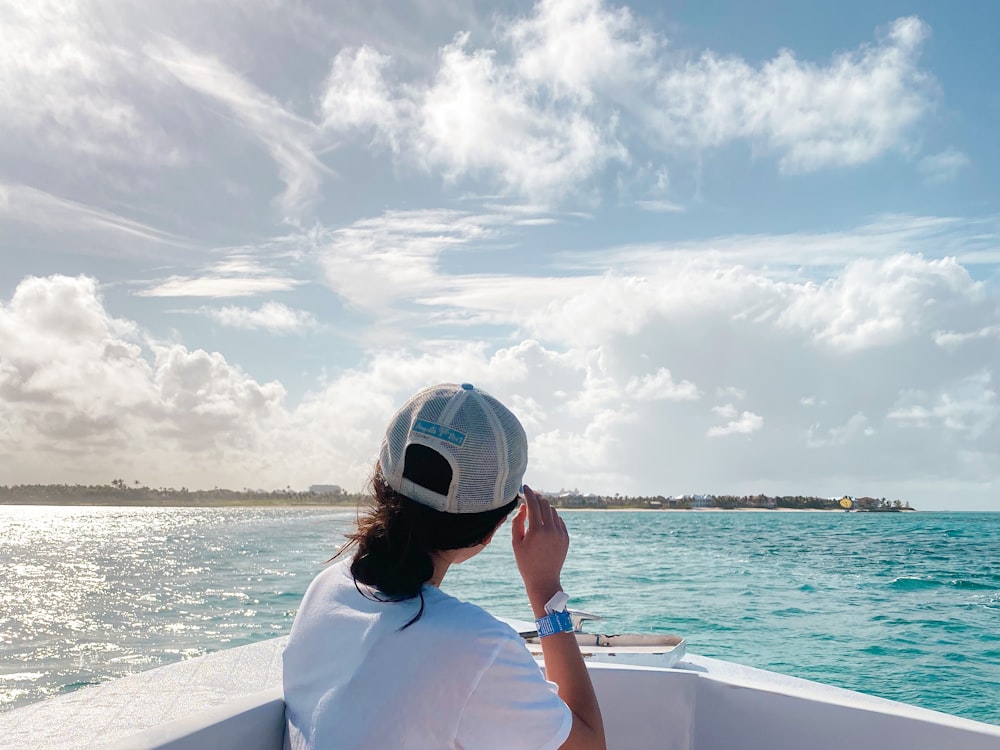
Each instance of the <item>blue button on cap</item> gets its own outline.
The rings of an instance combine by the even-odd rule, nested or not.
[[[468,383],[463,383],[461,386],[462,389],[467,390],[473,390],[474,386],[472,384]]]

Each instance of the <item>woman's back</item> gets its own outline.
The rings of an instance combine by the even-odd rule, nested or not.
[[[554,681],[548,683],[517,634],[481,609],[444,594],[439,588],[450,567],[469,561],[490,544],[498,529],[517,506],[527,461],[527,438],[521,423],[502,403],[469,383],[432,385],[413,396],[390,420],[372,476],[372,502],[336,556],[342,561],[320,574],[307,591],[297,615],[284,656],[284,688],[287,721],[286,746],[292,750],[418,749],[423,750],[606,750],[600,711],[565,608],[568,597],[561,589],[560,574],[570,543],[565,524],[549,503],[524,486],[524,504],[514,515],[510,536],[515,559],[538,628],[547,671]]]
[[[556,748],[565,737],[572,717],[553,685],[539,679],[539,670],[513,630],[476,606],[458,600],[430,585],[423,587],[424,610],[419,619],[406,626],[420,608],[419,599],[388,603],[351,577],[349,561],[341,561],[321,573],[309,588],[294,625],[283,660],[289,748],[336,748],[340,750],[359,748]]]

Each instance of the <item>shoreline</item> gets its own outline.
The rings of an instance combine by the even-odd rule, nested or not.
[[[355,511],[365,508],[366,504],[356,503],[295,502],[279,501],[244,502],[236,501],[169,502],[132,502],[96,501],[59,502],[48,501],[28,502],[0,502],[0,507],[41,508],[48,507],[97,507],[120,508],[189,508],[194,509],[207,508],[316,509]],[[555,506],[559,512],[585,513],[601,513],[616,512],[672,514],[677,513],[845,513],[844,509],[836,508],[719,508],[715,507],[683,509],[674,508],[612,507],[604,508]],[[851,513],[907,513],[918,512],[914,508],[903,511],[851,511]]]

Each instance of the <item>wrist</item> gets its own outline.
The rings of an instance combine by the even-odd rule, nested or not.
[[[546,614],[545,605],[554,595],[562,590],[561,582],[557,580],[544,585],[526,588],[528,597],[535,618],[544,616]]]

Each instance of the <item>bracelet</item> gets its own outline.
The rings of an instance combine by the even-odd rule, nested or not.
[[[574,627],[570,613],[565,610],[557,612],[554,612],[535,620],[538,635],[539,639],[552,635],[561,633],[574,632]]]

